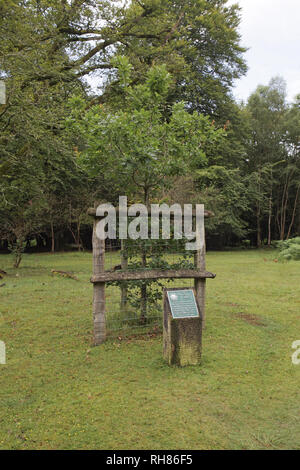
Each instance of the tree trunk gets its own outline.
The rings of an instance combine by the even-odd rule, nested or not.
[[[269,200],[269,204],[268,221],[268,245],[270,248],[271,244],[271,240],[272,242],[271,235],[271,230],[272,212],[272,190],[270,196]]]
[[[260,200],[258,200],[257,203],[256,217],[257,221],[257,248],[260,248],[261,246],[261,218],[260,220],[261,215],[261,211]],[[261,194],[261,174],[259,169],[258,176],[258,191],[259,197]]]
[[[256,217],[257,219],[257,248],[260,248],[261,246],[261,228],[260,211],[260,205],[258,202],[257,207]]]
[[[19,268],[20,262],[21,264],[22,257],[22,253],[16,253],[15,258],[14,264],[14,268]]]
[[[81,251],[81,246],[80,231],[81,224],[80,221],[80,217],[77,222],[77,239],[78,251]]]
[[[282,197],[281,206],[280,235],[280,240],[284,240],[285,233],[286,219],[286,215],[288,202],[289,188],[290,176],[291,178],[292,173],[289,175],[287,175]]]
[[[144,282],[141,288],[141,315],[140,319],[141,323],[145,323],[147,318],[147,286],[145,282]],[[142,267],[146,267],[146,254],[145,251],[142,255]]]
[[[19,268],[20,263],[21,263],[23,251],[24,238],[18,239],[17,237],[14,252],[15,257],[14,262],[14,268]]]
[[[289,239],[291,234],[292,228],[294,224],[296,214],[298,199],[299,195],[300,185],[298,185],[298,186],[294,203],[293,211],[291,220],[288,231],[286,239],[288,240]]]
[[[51,253],[54,253],[55,249],[55,238],[53,222],[52,219],[50,223],[51,225]]]

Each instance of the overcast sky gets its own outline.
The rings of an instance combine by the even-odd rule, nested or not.
[[[268,84],[270,78],[280,75],[287,81],[288,100],[292,100],[296,94],[300,93],[300,0],[229,0],[229,4],[238,3],[242,8],[242,21],[240,27],[240,32],[242,36],[242,45],[250,48],[245,56],[249,67],[247,76],[238,81],[234,90],[234,96],[238,99],[247,99],[250,93],[254,91],[258,84]]]

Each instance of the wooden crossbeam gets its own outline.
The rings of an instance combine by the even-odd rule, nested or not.
[[[109,271],[104,271],[103,273],[92,276],[91,281],[93,283],[100,283],[112,281],[124,281],[137,280],[160,279],[165,279],[169,278],[176,279],[203,279],[210,278],[212,279],[216,277],[216,275],[210,272],[202,272],[198,270],[188,269],[167,270],[153,269],[147,270],[138,270],[132,271],[128,270],[122,272],[121,270],[113,272]]]

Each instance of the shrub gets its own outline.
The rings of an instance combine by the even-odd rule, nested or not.
[[[280,252],[278,259],[281,261],[300,260],[300,237],[297,237],[283,241],[280,241],[276,242],[276,247],[279,248]]]

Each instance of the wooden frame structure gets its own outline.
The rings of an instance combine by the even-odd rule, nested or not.
[[[94,346],[103,343],[106,339],[105,297],[105,283],[111,281],[121,281],[157,279],[165,279],[169,278],[176,279],[194,279],[194,285],[197,303],[200,306],[203,325],[205,325],[205,300],[206,278],[215,278],[215,274],[206,271],[206,260],[205,231],[204,224],[200,227],[196,227],[201,240],[203,240],[202,248],[196,251],[194,255],[194,269],[181,269],[175,270],[149,269],[127,270],[127,258],[122,258],[121,265],[121,270],[115,271],[105,271],[105,240],[100,240],[96,234],[96,227],[98,222],[101,218],[96,215],[96,208],[89,208],[87,214],[94,218],[92,243],[93,251],[93,275],[90,280],[93,284],[93,311],[94,333]],[[204,211],[204,217],[213,217],[212,213],[208,211]],[[121,303],[127,295],[124,289],[121,293]],[[192,216],[195,217],[194,211]]]

